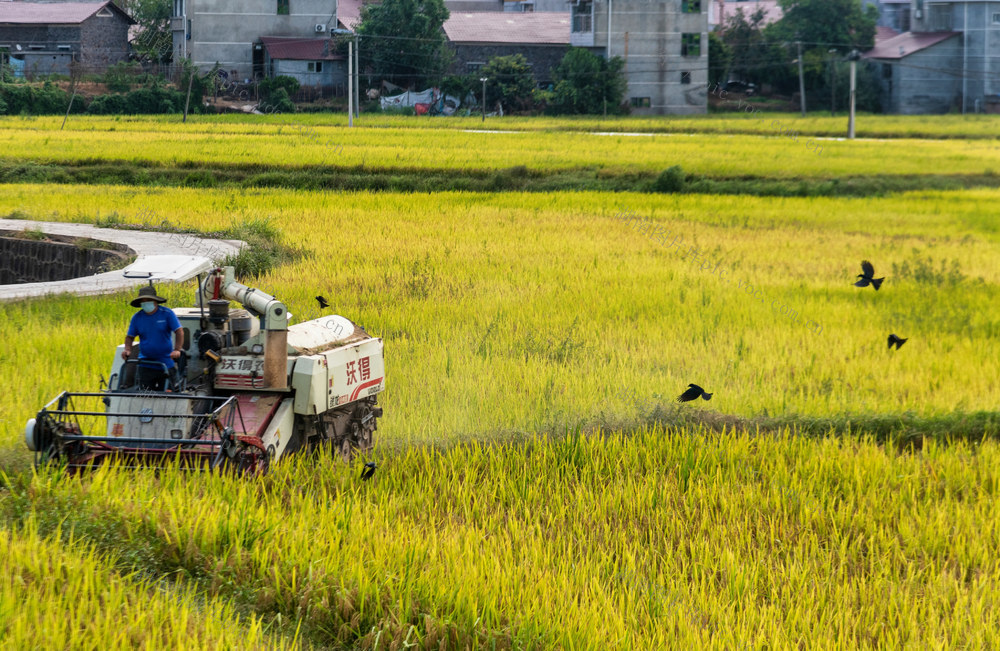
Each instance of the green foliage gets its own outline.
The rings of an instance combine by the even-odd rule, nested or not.
[[[480,76],[488,78],[486,86],[486,104],[488,108],[494,106],[498,100],[501,104],[505,113],[528,110],[532,108],[532,91],[537,83],[525,57],[521,53],[508,56],[498,56],[491,59],[479,72]]]
[[[261,98],[259,108],[262,112],[271,113],[294,113],[296,108],[290,97],[299,91],[300,85],[295,78],[287,76],[278,76],[262,80],[257,87]]]
[[[135,62],[119,62],[109,67],[106,71],[104,77],[106,87],[110,92],[121,93],[125,93],[129,92],[137,81],[137,78],[142,72],[141,66]]]
[[[967,277],[961,270],[958,259],[952,259],[950,267],[945,259],[940,260],[940,267],[936,269],[932,260],[916,255],[913,260],[912,265],[909,260],[905,260],[897,266],[896,262],[892,264],[892,275],[901,279],[911,280],[917,283],[939,286],[954,286],[964,281]]]
[[[230,227],[218,235],[223,237],[242,240],[247,244],[238,254],[227,256],[222,266],[233,266],[237,277],[243,279],[257,278],[267,273],[276,266],[296,259],[302,255],[301,250],[282,244],[282,232],[269,217],[256,217],[232,222]]]
[[[7,106],[7,113],[11,115],[30,114],[33,105],[34,95],[34,90],[29,84],[16,84],[6,84],[0,85],[0,99],[4,100]]]
[[[595,55],[586,49],[571,47],[564,56],[554,72],[556,82],[551,103],[547,111],[553,114],[601,114],[606,109],[609,114],[623,114],[628,110],[621,105],[627,85],[623,74],[624,60],[620,57],[613,57],[610,62]]]
[[[114,115],[126,113],[127,106],[125,96],[120,94],[112,94],[110,95],[101,95],[93,98],[87,108],[87,113],[98,115]]]
[[[868,50],[874,45],[875,26],[878,15],[874,5],[862,10],[861,0],[782,0],[783,18],[764,28],[755,20],[753,34],[748,36],[759,56],[743,59],[738,47],[734,46],[735,61],[746,67],[745,78],[762,83],[769,83],[788,92],[796,92],[798,85],[798,69],[790,63],[797,55],[796,41],[803,42],[803,67],[807,91],[825,94],[828,99],[830,49],[836,49],[835,57],[841,59],[853,49]],[[741,32],[733,34],[734,41],[739,42],[746,35]],[[869,108],[877,105],[877,101],[868,101]]]
[[[0,114],[15,115],[19,114],[32,115],[60,115],[66,113],[70,100],[71,95],[47,80],[41,87],[34,86],[27,84],[0,84]],[[74,98],[71,113],[82,113],[84,109],[83,99],[78,96]]]
[[[872,4],[863,9],[861,0],[780,0],[784,16],[769,29],[769,35],[789,40],[801,40],[810,49],[820,49],[825,51],[833,46],[845,55],[853,47],[863,51],[873,48],[878,11]]]
[[[172,57],[172,35],[170,31],[170,20],[173,10],[171,0],[120,0],[116,3],[133,17],[138,23],[138,34],[131,42],[131,46],[140,59],[156,62],[169,62]]]
[[[11,236],[17,239],[21,239],[37,241],[44,241],[48,239],[47,235],[41,230],[37,228],[33,229],[27,228],[16,232]]]
[[[476,76],[472,74],[466,75],[448,75],[443,78],[440,85],[441,92],[446,95],[449,95],[460,98],[463,102],[469,93],[473,93],[477,97],[481,88],[481,84]]]
[[[266,113],[291,113],[295,112],[295,106],[284,88],[278,88],[271,93],[267,99],[263,99],[259,104],[258,109]]]
[[[189,107],[189,113],[200,109],[203,104],[203,97],[213,85],[215,78],[214,71],[203,76],[198,74],[198,68],[191,61],[190,57],[182,60],[182,72],[178,88],[182,97],[177,104],[178,110],[183,111],[186,102]],[[190,98],[187,97],[190,88]]]
[[[721,84],[728,80],[728,72],[732,63],[733,57],[733,53],[732,49],[723,39],[720,35],[712,31],[709,35],[709,64],[708,79],[710,84]]]
[[[761,85],[767,83],[787,92],[797,87],[797,74],[789,62],[793,58],[786,47],[781,46],[780,39],[774,42],[765,31],[766,11],[760,8],[747,14],[740,7],[727,21],[721,33],[721,40],[729,49],[731,63],[727,73],[720,78],[721,84],[733,79],[751,82]],[[715,69],[713,61],[710,48],[710,65]]]
[[[360,64],[363,73],[409,88],[423,88],[439,80],[453,60],[453,52],[448,48],[442,25],[450,15],[442,0],[385,0],[379,4],[363,4],[360,25],[357,29],[357,34],[376,38],[361,39]]]
[[[657,178],[653,185],[655,191],[663,193],[675,193],[683,190],[685,182],[685,175],[680,165],[674,165],[664,170]]]
[[[295,95],[300,90],[300,84],[298,80],[289,76],[280,75],[272,78],[266,78],[260,81],[258,89],[262,99],[268,100],[279,90],[284,90],[288,97]]]

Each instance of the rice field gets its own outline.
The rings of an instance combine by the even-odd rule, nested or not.
[[[106,469],[74,479],[49,469],[34,474],[21,439],[24,421],[62,389],[94,390],[130,317],[129,294],[0,303],[0,544],[13,562],[0,576],[0,648],[180,648],[190,648],[543,649],[910,649],[995,648],[1000,643],[998,469],[1000,231],[994,213],[1000,190],[924,191],[848,199],[590,192],[518,193],[353,193],[20,183],[0,185],[0,216],[92,223],[102,219],[159,222],[208,231],[251,219],[268,219],[303,256],[252,282],[287,303],[296,320],[319,317],[316,294],[384,340],[388,375],[370,482],[358,482],[359,467],[308,458],[291,460],[253,481],[166,470],[158,474]],[[128,136],[106,119],[26,133],[2,121],[0,136],[18,159],[91,154],[141,160],[215,160],[228,145],[256,151],[268,166],[297,138],[295,165],[310,159],[317,145],[255,120],[197,122],[199,146],[161,119],[123,121]],[[452,166],[616,164],[662,168],[676,152],[672,142],[572,134],[572,121],[539,134],[444,134]],[[839,144],[814,159],[835,177],[847,160],[886,173],[934,174],[945,164],[979,172],[995,165],[996,141],[972,137],[968,140]],[[393,124],[350,133],[387,166],[430,165],[434,155],[418,146],[430,129]],[[750,165],[746,136],[689,135],[697,164],[714,174]],[[756,139],[752,156],[768,174],[810,174],[781,138]],[[864,258],[886,282],[879,291],[852,287]],[[672,401],[692,381],[715,393],[712,400],[678,405]],[[194,283],[160,287],[170,306],[190,304]],[[910,340],[898,352],[886,350],[890,331]],[[958,133],[976,123],[943,120]],[[908,152],[887,164],[886,147]],[[74,619],[57,617],[75,602]],[[131,614],[116,626],[113,609]]]
[[[8,119],[0,123],[0,148],[4,159],[38,163],[128,162],[140,167],[213,165],[220,166],[256,166],[262,168],[316,166],[377,171],[395,169],[401,172],[417,170],[492,171],[522,166],[531,171],[594,169],[609,176],[630,172],[655,172],[680,164],[686,173],[726,178],[749,176],[782,179],[844,177],[864,175],[890,176],[937,174],[994,176],[1000,172],[1000,142],[996,138],[999,119],[983,123],[994,137],[941,140],[898,139],[890,145],[883,140],[861,139],[851,143],[834,137],[800,135],[797,121],[783,118],[778,126],[754,117],[741,118],[746,127],[737,134],[713,134],[640,132],[514,131],[491,127],[501,132],[481,133],[478,128],[445,130],[428,126],[349,128],[321,123],[307,116],[250,117],[240,122],[204,119],[190,124],[152,120],[78,117],[60,131],[61,118]],[[895,152],[887,165],[887,148]]]

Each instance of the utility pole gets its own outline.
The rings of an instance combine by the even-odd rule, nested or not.
[[[834,47],[827,51],[833,56],[830,59],[831,85],[831,117],[835,117],[836,95],[836,55],[837,51]]]
[[[354,81],[355,99],[354,106],[357,117],[360,117],[360,79],[359,70],[360,48],[360,35],[355,35],[356,44],[354,62],[354,70],[355,74]]]
[[[185,104],[184,113],[182,121],[186,123],[186,118],[188,113],[191,91],[195,70],[192,65],[192,67],[189,71],[189,81],[187,91]]]
[[[610,62],[611,54],[611,42],[612,20],[612,8],[613,0],[608,0],[608,32],[607,36],[606,59]]]
[[[860,58],[860,52],[854,48],[849,55],[850,67],[849,119],[848,128],[848,139],[855,139],[855,113],[856,91],[856,66],[857,62]]]
[[[353,41],[349,41],[349,48],[348,75],[348,118],[349,116],[348,126],[353,128],[353,96],[353,88],[354,58]]]
[[[71,81],[70,83],[72,91],[67,111],[60,129],[63,130],[69,114],[71,110],[74,99],[75,99],[76,87],[79,75],[77,63],[71,55],[71,62],[69,65]],[[0,57],[0,83],[3,83],[3,64],[2,57]]]
[[[486,98],[485,94],[486,92],[486,83],[488,79],[487,77],[481,77],[480,80],[483,84],[482,95],[482,121],[484,124],[485,120]]]
[[[798,58],[799,78],[800,95],[801,113],[804,118],[806,115],[806,100],[804,84],[804,66],[801,41],[796,41]]]

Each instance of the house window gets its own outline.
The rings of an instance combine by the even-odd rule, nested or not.
[[[184,16],[184,0],[174,0],[174,16]]]
[[[681,84],[691,84],[691,73],[686,71],[681,71]]]
[[[277,0],[277,15],[290,15],[290,0]]]
[[[112,11],[106,7],[104,7],[96,13],[96,16],[104,18],[105,17],[112,17],[113,15]]]
[[[582,1],[571,6],[571,32],[576,33],[586,33],[593,32],[593,3]]]
[[[59,45],[58,44],[57,49],[61,51],[68,51],[72,48],[71,47],[70,45]]]
[[[884,79],[892,79],[892,68],[891,64],[882,64],[882,75]]]
[[[700,0],[682,0],[682,13],[701,13],[701,4]]]
[[[944,4],[930,4],[928,7],[928,29],[932,31],[951,31],[952,25],[951,6]]]
[[[466,62],[467,71],[470,73],[474,73],[479,71],[485,64],[485,62]]]
[[[637,108],[646,108],[650,107],[650,97],[630,97],[631,106]]]
[[[700,56],[700,42],[701,34],[697,33],[684,33],[682,36],[682,40],[681,55],[695,57]]]
[[[1000,12],[994,12],[992,15],[992,23],[1000,25]]]
[[[322,73],[322,61],[316,61],[314,62],[310,61],[307,65],[307,71],[309,72]]]

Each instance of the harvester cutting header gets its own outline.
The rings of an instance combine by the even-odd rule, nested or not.
[[[383,343],[349,319],[334,315],[292,325],[286,305],[274,297],[235,281],[233,267],[216,268],[199,285],[196,307],[163,309],[152,287],[145,287],[133,304],[144,309],[134,317],[124,344],[117,347],[107,386],[97,393],[61,393],[28,422],[25,442],[36,454],[36,461],[59,460],[78,468],[116,455],[140,463],[176,457],[189,464],[232,465],[241,470],[260,472],[287,453],[324,446],[346,459],[370,449],[381,412],[376,396],[385,389]],[[157,322],[174,331],[174,351],[163,352],[156,339],[135,323]],[[243,307],[231,308],[231,300]],[[140,344],[131,345],[136,334]]]

